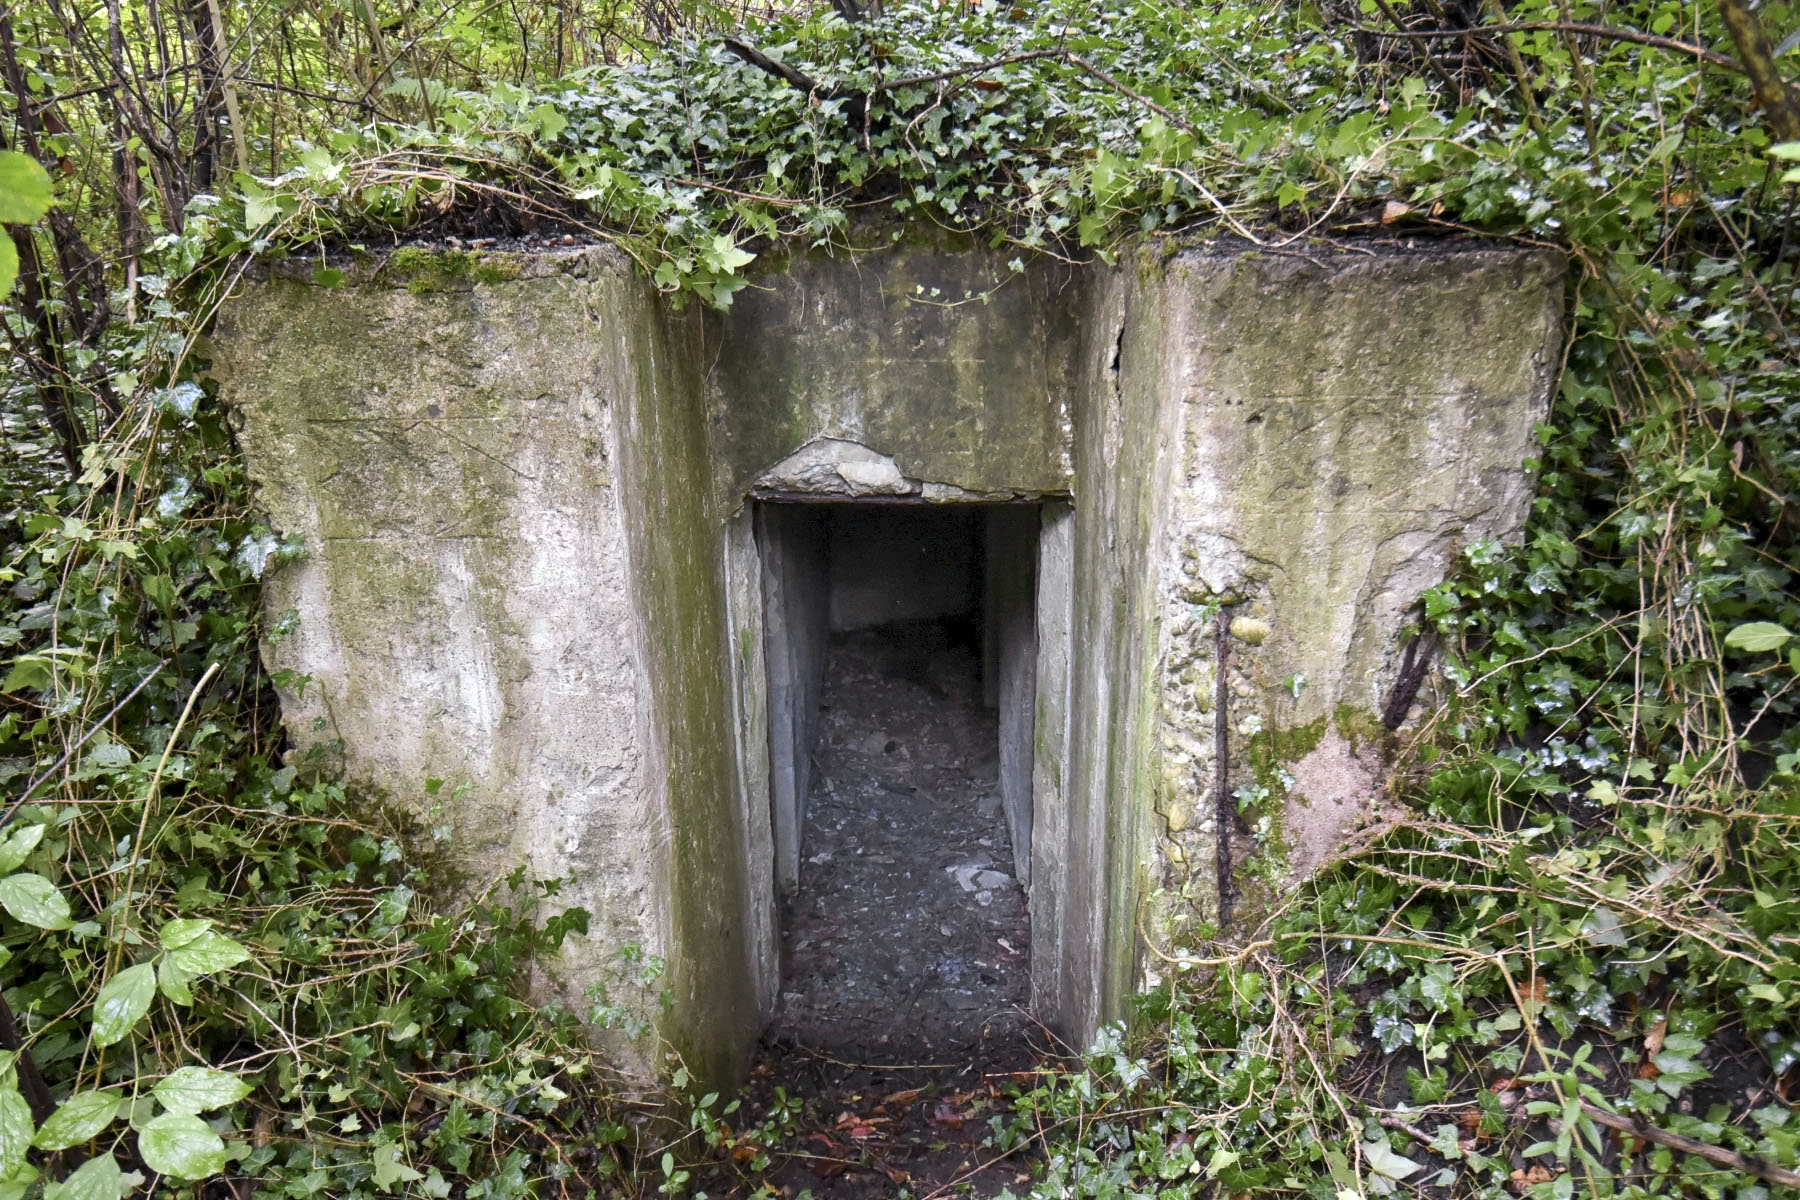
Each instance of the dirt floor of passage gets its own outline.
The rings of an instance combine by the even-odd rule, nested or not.
[[[916,622],[832,636],[825,675],[803,841],[800,886],[783,916],[783,988],[776,1018],[763,1045],[738,1127],[784,1131],[769,1167],[756,1178],[782,1195],[832,1197],[991,1195],[1029,1180],[1029,1151],[1003,1155],[990,1122],[1008,1111],[1008,1090],[1027,1086],[1054,1056],[1049,1042],[1025,1013],[1029,990],[1029,921],[999,800],[997,715],[983,706],[979,649],[951,623]]]
[[[803,838],[799,888],[783,917],[781,1000],[771,1034],[799,1045],[836,1051],[839,1058],[924,1061],[1024,1028],[1029,986],[1029,923],[1024,893],[1018,884],[999,795],[997,716],[983,705],[978,651],[944,622],[915,622],[834,636],[829,646]]]
[[[1041,1144],[1029,1135],[1021,1144],[1003,1139],[995,1128],[1013,1124],[1013,1096],[1034,1086],[1058,1061],[1048,1041],[1015,1033],[1004,1040],[984,1043],[931,1063],[860,1064],[788,1042],[765,1042],[739,1111],[729,1118],[731,1140],[721,1147],[718,1165],[700,1174],[694,1185],[713,1197],[856,1200],[903,1196],[924,1200],[954,1197],[990,1198],[1010,1189],[1015,1195],[1027,1192]]]

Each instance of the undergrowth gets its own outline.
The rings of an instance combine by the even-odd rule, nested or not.
[[[52,440],[27,419],[43,398],[17,373],[6,394],[0,773],[13,793],[0,846],[4,999],[19,1028],[0,1100],[0,1196],[117,1197],[145,1178],[230,1180],[241,1196],[558,1195],[588,1187],[676,1192],[714,1144],[709,1116],[667,1149],[583,1044],[575,1017],[518,1000],[535,964],[584,929],[580,912],[558,913],[554,885],[518,878],[465,910],[435,912],[421,838],[302,763],[283,764],[270,683],[257,662],[259,576],[298,548],[259,523],[196,341],[251,256],[305,256],[320,287],[342,284],[342,258],[393,239],[569,231],[618,244],[672,297],[727,305],[757,257],[779,243],[854,252],[863,210],[1043,254],[1110,259],[1128,237],[1223,238],[1260,253],[1328,253],[1360,237],[1397,244],[1476,230],[1568,252],[1570,336],[1554,410],[1539,431],[1538,499],[1520,544],[1471,546],[1459,576],[1426,596],[1419,620],[1447,646],[1450,699],[1400,750],[1404,810],[1274,912],[1213,945],[1174,947],[1132,1036],[1109,1031],[1089,1065],[1026,1094],[995,1144],[1043,1147],[1042,1195],[1767,1195],[1767,1165],[1794,1168],[1800,1127],[1788,1099],[1800,1050],[1794,920],[1800,895],[1794,498],[1800,482],[1800,377],[1792,350],[1795,198],[1739,76],[1693,49],[1724,44],[1712,7],[1659,1],[1519,0],[1509,23],[1597,23],[1652,32],[1664,47],[1545,27],[1503,37],[1395,41],[1378,32],[1447,26],[1438,5],[1364,5],[901,7],[858,25],[827,16],[774,18],[741,37],[803,78],[787,82],[713,38],[549,84],[434,93],[433,126],[349,125],[273,177],[196,198],[107,335],[70,362],[83,405],[50,417],[91,429],[78,478],[65,478]],[[1722,1165],[1601,1124],[1594,1111],[1642,1119],[1741,1157]],[[1793,13],[1764,6],[1777,37]]]

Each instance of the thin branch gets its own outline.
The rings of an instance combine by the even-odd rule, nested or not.
[[[1792,1188],[1800,1188],[1800,1173],[1767,1162],[1763,1160],[1652,1126],[1639,1120],[1608,1111],[1584,1100],[1580,1103],[1583,1113],[1598,1124],[1685,1153],[1703,1158],[1717,1165],[1756,1176],[1772,1183]]]
[[[734,37],[726,37],[722,40],[726,48],[746,62],[781,79],[802,92],[830,97],[837,93],[824,89],[821,84],[796,69],[769,56]]]
[[[1421,39],[1495,35],[1539,31],[1563,32],[1649,46],[1695,57],[1712,65],[1743,72],[1743,66],[1728,56],[1694,44],[1626,28],[1586,23],[1556,22],[1525,22],[1439,30],[1389,30],[1360,26],[1353,27],[1357,32],[1385,38]]]
[[[996,58],[983,62],[923,75],[910,76],[878,83],[873,90],[882,91],[941,82],[973,74],[977,75],[1001,66],[1046,59],[1067,57],[1070,52],[1056,49],[1032,51]]]
[[[1229,734],[1228,711],[1230,692],[1228,676],[1231,613],[1229,607],[1222,607],[1216,616],[1214,678],[1214,772],[1218,924],[1222,933],[1229,927],[1235,898],[1235,886],[1231,840],[1235,813],[1229,791]]]
[[[1720,11],[1739,54],[1743,70],[1750,79],[1754,96],[1765,112],[1770,127],[1780,141],[1800,140],[1800,104],[1796,103],[1792,87],[1783,76],[1756,14],[1743,0],[1719,0]]]

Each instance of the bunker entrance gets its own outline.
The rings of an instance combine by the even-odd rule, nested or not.
[[[854,501],[761,505],[756,518],[764,575],[776,876],[782,892],[781,993],[772,1034],[810,1046],[856,1050],[874,1056],[939,1052],[1017,1033],[1030,990],[1028,890],[1032,817],[1031,755],[1036,663],[1035,584],[1039,513],[1036,505],[934,505]]]

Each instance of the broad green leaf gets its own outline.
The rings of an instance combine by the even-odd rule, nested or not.
[[[1777,650],[1793,636],[1784,626],[1768,622],[1754,622],[1736,626],[1724,638],[1726,646],[1751,652],[1763,652]]]
[[[163,955],[156,964],[158,987],[167,998],[186,1007],[194,1003],[190,985],[196,976],[173,961],[171,956]]]
[[[19,261],[16,247],[9,236],[0,233],[0,300],[6,299],[11,293],[17,278]],[[8,688],[0,690],[12,690]]]
[[[568,125],[568,121],[554,105],[545,102],[534,108],[530,114],[530,121],[538,130],[541,140],[548,141],[554,140]]]
[[[26,1195],[32,1191],[35,1184],[40,1177],[40,1172],[28,1162],[23,1164],[11,1175],[0,1180],[0,1200],[23,1200]],[[49,1195],[47,1188],[45,1194]]]
[[[54,200],[51,178],[41,164],[27,154],[9,150],[0,152],[0,223],[30,224],[45,215]]]
[[[11,1177],[23,1163],[35,1130],[35,1126],[29,1106],[15,1086],[0,1090],[0,1178]]]
[[[44,1192],[44,1200],[122,1200],[127,1190],[123,1175],[112,1154],[107,1153],[88,1160],[61,1182],[53,1182],[47,1185]]]
[[[184,1066],[155,1085],[153,1093],[166,1109],[177,1114],[196,1115],[233,1104],[248,1094],[252,1089],[235,1074],[201,1066]]]
[[[236,941],[207,929],[178,947],[168,951],[169,960],[192,977],[229,969],[249,957],[248,951]]]
[[[706,254],[707,262],[723,273],[734,274],[755,259],[755,254],[739,249],[731,235],[726,234],[715,235]]]
[[[153,1118],[141,1131],[138,1142],[139,1151],[146,1165],[158,1173],[188,1180],[202,1179],[220,1172],[227,1162],[223,1140],[205,1123],[194,1115],[172,1113]]]
[[[116,1116],[122,1094],[116,1091],[97,1091],[75,1094],[48,1117],[37,1132],[32,1144],[39,1149],[49,1151],[62,1150],[89,1140],[101,1132]]]
[[[145,597],[158,608],[165,611],[171,610],[179,597],[173,581],[168,575],[154,574],[141,581]]]
[[[155,993],[154,971],[150,963],[136,965],[119,972],[101,989],[94,1006],[93,1043],[100,1047],[110,1046],[123,1039],[147,1013]]]
[[[213,927],[213,921],[206,919],[187,918],[172,920],[164,924],[159,931],[159,941],[164,950],[174,950],[186,945]]]
[[[42,839],[47,827],[39,823],[30,825],[14,826],[0,842],[0,875],[15,871]]]
[[[68,928],[70,924],[70,909],[66,900],[51,882],[35,873],[15,873],[0,880],[0,905],[16,920],[45,929],[56,930]]]
[[[1406,1177],[1418,1169],[1418,1163],[1392,1152],[1394,1147],[1384,1141],[1363,1142],[1363,1161],[1372,1173],[1368,1181],[1372,1190],[1387,1195],[1393,1191],[1393,1180]]]

